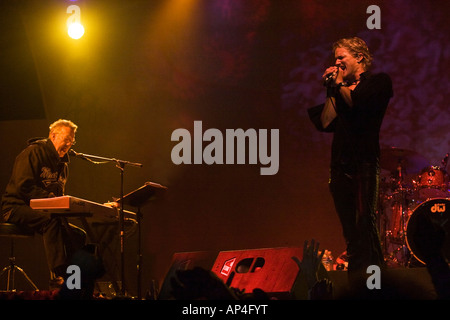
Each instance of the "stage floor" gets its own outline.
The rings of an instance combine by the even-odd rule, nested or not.
[[[381,289],[383,293],[377,297],[378,299],[397,300],[436,300],[437,296],[429,274],[425,267],[408,268],[401,267],[399,268],[394,268],[383,271],[381,277]],[[365,297],[354,293],[349,286],[347,271],[329,271],[327,274],[333,285],[333,300],[358,300],[365,299]],[[58,296],[57,291],[44,290],[38,291],[31,291],[18,291],[14,292],[0,291],[0,300],[57,300]],[[109,300],[114,298],[108,297],[95,298],[101,300]],[[368,273],[367,277],[371,276]]]

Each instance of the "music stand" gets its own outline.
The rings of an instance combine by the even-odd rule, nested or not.
[[[129,193],[116,201],[122,205],[128,205],[137,208],[136,219],[137,217],[138,235],[138,250],[137,269],[137,273],[138,299],[141,299],[141,278],[142,270],[141,266],[142,264],[141,241],[141,218],[142,216],[140,210],[143,205],[152,200],[167,189],[168,188],[157,183],[151,182],[146,182],[143,186]]]

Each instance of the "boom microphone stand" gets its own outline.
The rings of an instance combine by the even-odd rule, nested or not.
[[[120,171],[120,175],[121,179],[120,184],[120,199],[122,199],[124,194],[123,190],[124,188],[124,170],[126,165],[129,165],[137,167],[142,167],[143,165],[139,163],[134,163],[129,161],[103,157],[92,155],[87,154],[79,153],[72,149],[70,149],[69,152],[70,154],[96,164],[102,164],[111,162],[115,162],[117,167]],[[120,243],[121,269],[121,293],[124,297],[126,295],[125,276],[125,266],[124,243],[124,201],[121,201],[119,213]]]

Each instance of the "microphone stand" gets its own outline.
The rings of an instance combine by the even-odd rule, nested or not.
[[[102,164],[110,162],[115,162],[117,167],[120,171],[120,175],[121,179],[120,184],[120,199],[122,199],[124,195],[124,173],[125,165],[129,165],[137,167],[141,167],[144,166],[140,163],[136,163],[128,161],[92,155],[87,154],[79,153],[72,149],[70,149],[69,152],[70,154],[96,164]],[[124,201],[121,201],[119,213],[120,242],[121,272],[121,292],[122,296],[126,296],[125,275],[125,270],[124,233]]]

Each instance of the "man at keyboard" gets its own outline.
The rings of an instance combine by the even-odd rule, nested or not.
[[[34,230],[42,235],[48,264],[53,277],[59,281],[66,276],[66,269],[71,255],[85,244],[86,238],[84,231],[74,226],[68,225],[64,218],[51,218],[49,214],[35,211],[29,205],[31,199],[46,198],[64,195],[65,186],[68,176],[68,169],[69,157],[67,153],[75,142],[75,134],[78,127],[72,121],[60,119],[51,124],[48,138],[38,138],[28,140],[29,145],[16,157],[10,180],[2,197],[2,217],[7,222],[25,226]]]

